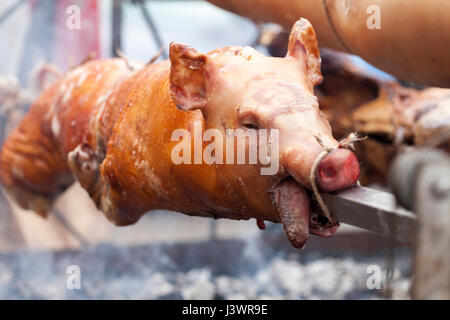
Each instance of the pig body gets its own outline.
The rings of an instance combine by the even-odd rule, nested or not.
[[[21,206],[45,215],[54,199],[76,179],[110,220],[117,225],[132,225],[146,212],[156,209],[166,209],[204,217],[265,220],[282,223],[293,246],[302,247],[309,232],[327,236],[336,226],[319,225],[311,221],[312,216],[306,187],[311,188],[310,174],[315,160],[324,152],[338,148],[339,144],[332,136],[329,124],[319,110],[317,100],[312,93],[314,85],[321,81],[319,56],[314,32],[307,21],[301,20],[293,28],[288,56],[284,58],[268,58],[250,48],[228,47],[202,54],[185,45],[173,43],[170,49],[170,60],[133,70],[125,61],[118,59],[90,61],[71,71],[37,100],[23,121],[5,143],[1,156],[1,178],[5,187]],[[179,142],[173,139],[174,131],[182,129],[195,138],[197,125],[204,132],[210,128],[226,137],[226,130],[239,129],[245,132],[253,127],[279,130],[279,145],[280,169],[271,175],[261,175],[261,164],[210,164],[206,163],[174,164],[172,152]],[[356,159],[350,151],[338,149],[338,156],[326,156],[318,166],[318,183],[332,191],[353,185],[360,174]],[[201,151],[211,143],[202,141]],[[192,139],[191,148],[196,148]]]
[[[260,174],[259,168],[249,164],[216,166],[206,164],[174,165],[171,159],[172,148],[179,142],[171,140],[172,132],[180,128],[188,129],[194,137],[194,121],[201,123],[203,133],[207,128],[200,110],[188,112],[177,109],[169,94],[170,63],[166,61],[148,66],[137,72],[130,72],[121,59],[89,62],[72,71],[36,102],[29,114],[15,132],[7,142],[3,154],[3,173],[13,173],[3,179],[5,187],[20,183],[22,174],[17,174],[35,168],[37,163],[30,163],[30,153],[21,151],[21,145],[26,144],[37,151],[32,162],[45,161],[45,152],[57,157],[50,163],[46,163],[29,192],[52,202],[55,195],[72,182],[72,173],[112,221],[120,225],[135,223],[143,213],[153,209],[168,209],[191,214],[222,218],[249,219],[255,213],[266,220],[279,222],[277,211],[266,191],[272,187],[274,176],[264,176]],[[25,206],[43,214],[48,210],[50,203],[42,202],[43,207]],[[46,138],[56,148],[41,150],[42,137]],[[48,172],[59,178],[65,175],[64,183],[51,179]],[[30,132],[37,119],[39,124],[35,135]],[[252,187],[255,183],[262,187],[256,190]],[[24,194],[20,190],[17,198],[23,198]],[[25,136],[28,141],[19,141]]]

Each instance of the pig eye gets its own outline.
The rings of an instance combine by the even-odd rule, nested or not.
[[[253,123],[249,122],[244,122],[246,123],[242,123],[243,126],[248,129],[254,129],[254,130],[258,129],[258,126]]]
[[[237,111],[238,115],[238,121],[240,122],[241,126],[246,128],[248,129],[252,129],[256,130],[259,129],[259,125],[258,120],[253,110],[241,110],[239,107]]]

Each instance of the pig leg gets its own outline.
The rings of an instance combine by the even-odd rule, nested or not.
[[[43,94],[33,105],[17,128],[13,130],[9,137],[4,143],[0,157],[0,176],[3,186],[10,196],[23,208],[33,210],[44,218],[50,210],[56,197],[72,184],[74,179],[70,170],[60,152],[56,142],[48,128],[52,126],[46,116],[54,98],[55,90],[51,89]]]
[[[306,190],[300,185],[292,179],[284,181],[275,189],[275,200],[285,232],[289,240],[294,247],[302,249],[308,237],[309,230],[310,208],[310,202]]]

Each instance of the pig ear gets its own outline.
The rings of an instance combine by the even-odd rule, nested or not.
[[[170,80],[170,93],[176,104],[178,109],[187,110],[200,109],[206,106],[206,75],[208,67],[211,63],[208,56],[186,45],[178,43],[171,43],[170,48],[170,59],[171,63]]]
[[[296,22],[293,27],[290,34],[289,40],[287,57],[292,57],[300,61],[304,61],[306,58],[306,63],[308,76],[313,85],[317,85],[321,83],[323,79],[320,69],[321,67],[321,59],[317,40],[315,32],[311,24],[307,19],[302,18]]]

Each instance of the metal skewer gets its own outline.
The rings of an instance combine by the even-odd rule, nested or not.
[[[339,221],[377,233],[384,236],[389,236],[400,242],[410,244],[414,244],[415,231],[417,218],[414,213],[398,206],[393,194],[365,187],[354,187],[354,188],[335,194],[321,194],[322,198],[332,213]]]

